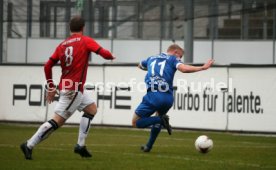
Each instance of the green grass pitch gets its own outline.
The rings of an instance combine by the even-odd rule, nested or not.
[[[233,133],[207,132],[174,130],[172,136],[169,136],[166,131],[162,131],[159,136],[151,153],[144,153],[140,151],[141,144],[145,144],[148,138],[149,130],[136,130],[127,128],[97,127],[92,128],[87,139],[87,146],[94,156],[90,159],[85,159],[74,153],[73,148],[77,141],[78,127],[64,127],[59,129],[46,140],[39,144],[33,151],[33,160],[25,160],[18,146],[33,134],[39,125],[30,126],[13,124],[0,124],[0,170],[31,170],[35,169],[52,170],[50,169],[59,170],[63,169],[68,170],[85,170],[100,169],[104,170],[115,169],[125,169],[134,170],[139,169],[144,170],[148,169],[152,170],[156,169],[161,170],[173,169],[178,170],[185,169],[189,170],[194,169],[227,170],[235,170],[239,169],[243,170],[264,169],[276,169],[276,136],[257,136]],[[214,140],[214,147],[212,151],[206,154],[202,154],[196,151],[194,145],[195,138],[204,133]]]

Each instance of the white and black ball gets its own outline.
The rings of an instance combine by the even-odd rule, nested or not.
[[[209,137],[205,135],[202,135],[198,137],[195,142],[195,146],[196,150],[197,150],[202,153],[206,153],[212,150],[214,143],[213,145],[213,140],[209,138]]]

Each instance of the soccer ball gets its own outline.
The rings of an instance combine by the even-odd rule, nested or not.
[[[198,137],[195,142],[195,146],[196,150],[197,150],[202,153],[206,153],[210,151],[213,147],[213,143],[212,138],[211,140],[208,136],[204,135],[202,135]]]

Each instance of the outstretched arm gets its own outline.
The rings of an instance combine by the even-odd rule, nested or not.
[[[96,52],[94,53],[98,54],[104,58],[104,59],[109,60],[114,60],[115,58],[114,56],[109,50],[105,49],[98,44],[95,40],[89,37],[88,37],[85,39],[87,48],[92,52]]]
[[[100,55],[105,59],[110,60],[114,60],[115,58],[115,56],[109,51],[101,47],[100,47],[98,51],[96,53]]]
[[[183,73],[191,73],[200,71],[209,69],[214,62],[214,60],[210,59],[203,65],[201,66],[194,66],[183,64],[181,64],[176,68]]]

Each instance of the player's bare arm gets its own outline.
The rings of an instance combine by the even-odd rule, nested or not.
[[[48,89],[46,99],[49,104],[53,102],[56,94],[57,94],[57,92],[55,88],[51,88],[53,89]]]
[[[214,62],[214,60],[210,59],[203,65],[201,66],[194,66],[185,64],[181,64],[176,68],[183,73],[191,73],[200,71],[209,69]]]

